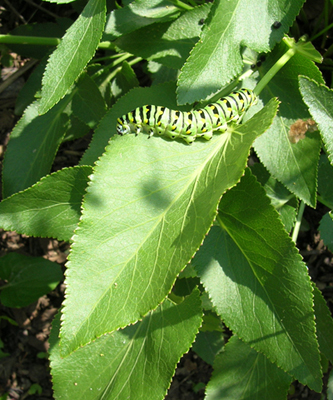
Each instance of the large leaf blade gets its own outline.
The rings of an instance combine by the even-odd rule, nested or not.
[[[24,191],[15,194],[0,203],[0,228],[7,230],[14,230],[18,233],[38,237],[52,237],[61,240],[69,241],[73,235],[81,214],[80,210],[82,200],[88,180],[88,177],[92,170],[88,165],[60,170],[48,176],[44,177],[38,182]]]
[[[37,182],[40,178],[49,173],[56,152],[66,132],[68,123],[68,116],[64,113],[64,109],[67,104],[67,97],[55,107],[44,115],[39,115],[38,110],[38,101],[29,106],[20,120],[13,130],[5,155],[3,171],[3,196],[7,197],[17,192],[25,189]]]
[[[67,31],[57,48],[50,57],[43,79],[42,96],[39,107],[39,112],[43,114],[56,104],[62,98],[63,98],[89,61],[93,56],[100,40],[105,22],[105,15],[106,9],[105,4],[105,0],[89,0],[89,1],[79,17]]]
[[[186,12],[175,21],[154,24],[123,36],[115,41],[115,45],[131,53],[149,60],[153,60],[171,68],[178,68],[180,69],[188,56],[190,51],[198,39],[201,31],[202,26],[199,21],[206,18],[210,9],[210,4],[205,4],[192,10]]]
[[[226,231],[214,226],[204,243],[202,248],[193,261],[205,287],[209,293],[216,310],[222,317],[225,322],[237,335],[288,373],[315,390],[321,391],[321,370],[318,347],[316,337],[311,285],[307,270],[293,243],[283,228],[276,212],[265,195],[263,190],[253,177],[247,172],[238,185],[223,196],[219,206],[218,220]]]
[[[65,304],[61,336],[64,354],[72,351],[102,334],[135,322],[160,303],[170,290],[177,275],[199,247],[215,216],[218,200],[223,192],[236,183],[243,171],[252,141],[269,126],[276,111],[277,102],[273,101],[247,123],[237,127],[237,132],[230,131],[216,136],[208,142],[198,140],[191,146],[175,141],[170,141],[155,137],[148,140],[146,135],[128,135],[111,141],[105,154],[98,162],[84,201],[82,218],[75,236],[67,272],[68,295]],[[83,299],[81,293],[88,293]]]
[[[300,77],[299,82],[300,88],[304,101],[308,105],[310,113],[317,124],[319,129],[327,151],[328,157],[333,166],[333,130],[332,126],[333,118],[333,91],[324,85],[319,85],[316,81],[312,80],[307,77]]]
[[[268,5],[266,0],[255,1],[239,0],[233,1],[221,0],[213,3],[211,13],[205,23],[200,39],[196,45],[182,70],[178,83],[178,104],[184,104],[207,98],[211,94],[215,93],[228,83],[242,70],[241,47],[247,46],[259,52],[267,52],[282,38],[283,34],[293,22],[305,0],[293,1],[287,9],[283,0],[270,1]],[[280,29],[275,30],[272,26],[275,21],[283,21]]]
[[[317,132],[306,132],[298,142],[292,141],[292,125],[298,121],[310,119],[310,115],[303,101],[299,91],[298,78],[301,73],[310,77],[318,82],[322,82],[322,76],[315,64],[300,54],[295,54],[283,68],[269,83],[261,93],[260,98],[265,102],[271,98],[271,93],[275,94],[281,102],[278,114],[269,130],[254,142],[254,147],[258,156],[272,176],[284,184],[294,194],[310,206],[315,207],[316,199],[318,161],[321,145],[321,141]],[[261,68],[260,74],[264,75],[269,69],[287,50],[287,46],[282,43],[277,46]]]
[[[176,305],[167,299],[155,310],[150,313],[135,325],[101,337],[86,346],[82,347],[67,357],[61,359],[58,336],[59,320],[55,321],[50,339],[51,349],[51,364],[54,388],[56,398],[94,400],[98,399],[121,400],[132,398],[139,400],[158,400],[164,398],[174,372],[176,364],[184,353],[188,351],[202,322],[202,309],[198,290],[194,290],[182,303]],[[149,395],[146,394],[149,387]]]
[[[206,397],[207,400],[244,400],[248,399],[255,400],[261,400],[265,399],[276,400],[284,400],[291,382],[292,378],[285,373],[275,365],[270,362],[263,354],[258,353],[247,344],[238,339],[235,335],[228,342],[224,351],[217,355],[214,364],[214,370],[211,381],[207,384]]]

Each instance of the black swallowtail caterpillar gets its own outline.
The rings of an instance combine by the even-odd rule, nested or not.
[[[201,109],[184,112],[175,110],[171,110],[165,107],[150,105],[139,107],[117,119],[117,133],[121,135],[133,132],[137,134],[144,131],[148,133],[150,138],[153,134],[164,135],[172,139],[181,138],[188,144],[192,143],[197,137],[202,137],[207,140],[211,139],[214,132],[225,132],[227,129],[227,124],[231,122],[240,123],[244,114],[251,106],[257,102],[257,97],[253,92],[247,89],[241,89],[208,105]]]

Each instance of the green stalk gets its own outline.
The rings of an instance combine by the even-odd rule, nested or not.
[[[179,8],[185,10],[192,10],[193,8],[193,7],[179,0],[171,0],[174,5]]]
[[[100,74],[105,72],[108,69],[110,69],[121,63],[123,61],[132,56],[131,54],[127,53],[126,52],[123,56],[116,60],[101,71],[96,72],[91,78],[96,79]],[[112,80],[121,69],[121,65],[119,67],[112,71],[104,80],[102,84],[104,85]],[[141,57],[137,57],[127,63],[131,66],[142,60],[142,58]]]
[[[259,95],[263,89],[269,82],[279,71],[296,53],[296,48],[292,47],[278,60],[264,76],[260,81],[256,87],[254,91],[256,95]]]
[[[305,207],[305,204],[303,200],[300,202],[300,206],[298,212],[297,218],[293,232],[292,236],[292,240],[296,243],[300,228],[303,215]]]
[[[333,23],[331,23],[331,24],[327,26],[322,30],[316,34],[312,37],[311,38],[309,41],[314,42],[312,41],[319,37],[325,33],[333,27]]]
[[[61,41],[62,40],[58,38],[46,37],[24,36],[15,35],[11,35],[7,34],[9,35],[0,35],[0,43],[17,44],[22,44],[43,45],[47,45],[54,46],[58,45]]]
[[[11,44],[20,44],[39,45],[43,45],[56,46],[61,42],[61,38],[48,37],[28,36],[24,36],[5,34],[7,35],[0,35],[0,43]],[[103,49],[114,49],[114,43],[107,41],[99,43],[98,48]]]
[[[117,65],[121,63],[133,55],[129,54],[131,53],[127,53],[123,54],[118,58],[108,65],[103,68],[103,69],[98,71],[90,77],[93,79],[97,78],[100,75],[106,71],[113,68]]]
[[[121,66],[115,69],[115,70],[111,72],[107,79],[109,81],[113,79],[121,69]],[[127,63],[131,66],[142,60],[142,58],[141,57],[137,57]]]

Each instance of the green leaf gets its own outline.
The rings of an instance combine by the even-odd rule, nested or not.
[[[78,223],[81,214],[80,209],[82,200],[87,184],[89,174],[92,172],[91,167],[75,167],[62,170],[43,178],[33,186],[4,200],[0,204],[0,228],[7,230],[14,230],[19,233],[31,236],[50,237],[68,241],[70,240]]]
[[[102,98],[101,94],[93,80],[85,73],[83,73],[77,83],[75,93],[72,100],[72,110],[75,115],[83,122],[91,128],[95,127],[104,115],[106,111],[106,105],[103,98]]]
[[[171,1],[165,0],[137,0],[122,8],[112,11],[108,17],[103,36],[103,40],[112,41],[121,36],[147,26],[156,22],[170,18],[170,17],[175,18],[179,13],[179,9]]]
[[[47,63],[47,59],[46,57],[40,61],[40,62],[34,70],[29,77],[27,81],[19,93],[17,99],[16,98],[15,113],[17,115],[22,115],[25,109],[38,98],[40,93],[41,87],[42,77]]]
[[[200,7],[197,7],[185,13],[176,20],[172,22],[158,23],[123,36],[115,41],[116,46],[126,51],[149,60],[153,60],[173,69],[180,69],[188,56],[191,49],[198,40],[202,27],[199,23],[200,19],[206,18],[211,6],[210,4],[206,4]]]
[[[287,232],[290,232],[293,227],[296,220],[296,216],[298,205],[297,200],[293,194],[284,186],[278,181],[271,176],[264,166],[260,163],[255,163],[251,168],[252,173],[253,173],[264,188],[268,197],[271,199],[271,203],[274,207],[279,213],[282,221],[284,225]]]
[[[39,108],[39,113],[44,114],[60,100],[63,98],[94,54],[100,40],[105,21],[105,0],[89,0],[89,1],[79,17],[68,30],[57,48],[50,57],[43,79],[42,97]]]
[[[254,146],[256,152],[262,162],[273,177],[277,179],[299,198],[309,205],[315,208],[316,202],[317,176],[318,160],[321,147],[320,135],[316,132],[306,132],[296,144],[292,141],[292,125],[299,120],[308,120],[310,116],[299,92],[298,81],[299,74],[310,76],[318,82],[322,82],[322,77],[317,67],[311,61],[296,53],[283,68],[270,82],[261,93],[260,97],[265,104],[271,97],[273,92],[281,102],[278,115],[275,119],[270,129],[263,135],[255,141]],[[260,75],[265,74],[270,68],[285,52],[287,48],[285,44],[280,44],[268,58],[261,68]]]
[[[333,90],[331,90],[324,85],[320,85],[315,81],[304,76],[299,78],[300,89],[304,100],[308,107],[313,118],[317,124],[327,151],[328,157],[333,166]]]
[[[272,0],[268,8],[265,0],[253,2],[242,0],[229,1],[225,0],[220,0],[213,3],[210,16],[206,21],[199,41],[194,48],[181,73],[178,83],[179,87],[177,91],[179,104],[184,104],[207,98],[211,94],[215,93],[228,83],[242,71],[243,64],[241,56],[242,47],[247,46],[259,52],[269,52],[277,42],[281,40],[284,32],[290,27],[305,0],[295,0],[286,7],[284,0]],[[276,20],[283,22],[281,28],[277,30],[271,27]]]
[[[322,217],[319,228],[320,236],[324,243],[329,249],[332,253],[333,249],[333,220],[331,212],[327,213]]]
[[[321,154],[319,162],[318,175],[318,185],[319,201],[331,209],[333,209],[333,193],[332,189],[333,185],[333,167],[330,163],[326,154]]]
[[[218,221],[225,231],[218,227],[213,227],[193,262],[210,297],[218,313],[229,328],[258,351],[264,354],[285,371],[313,389],[320,392],[322,383],[318,346],[316,339],[311,285],[307,270],[294,244],[284,229],[280,220],[261,187],[247,170],[240,183],[222,197],[219,207]]]
[[[131,89],[135,87],[139,86],[139,82],[137,78],[135,73],[130,65],[125,61],[124,61],[122,65],[121,69],[111,83],[111,92],[113,96],[112,101],[115,102],[115,99],[127,93]]]
[[[236,183],[244,170],[250,147],[255,137],[261,134],[270,124],[277,108],[277,101],[273,99],[270,104],[244,125],[237,126],[222,134],[214,136],[210,141],[198,140],[190,146],[182,142],[153,137],[148,140],[145,134],[112,138],[102,158],[98,161],[84,200],[83,211],[68,263],[67,284],[68,292],[65,303],[61,336],[64,354],[68,354],[98,336],[135,322],[161,302],[169,292],[177,276],[198,248],[216,216],[217,204],[222,193]]]
[[[316,319],[316,323],[317,333],[320,350],[331,363],[333,362],[333,344],[332,340],[333,322],[332,316],[327,304],[320,291],[313,282],[314,294],[314,303]]]
[[[63,111],[68,102],[66,98],[54,108],[44,115],[39,115],[38,108],[38,101],[30,105],[12,132],[5,155],[3,170],[3,196],[7,197],[17,192],[25,189],[37,182],[40,178],[49,173],[53,160],[66,131],[68,122],[68,117]]]
[[[66,133],[64,139],[63,137],[63,142],[71,140],[74,140],[82,137],[89,133],[91,129],[78,118],[67,108],[65,111],[70,115],[70,118],[68,126],[66,130]]]
[[[6,285],[1,287],[0,296],[2,304],[8,307],[24,307],[32,303],[55,288],[63,277],[60,265],[50,261],[41,257],[28,257],[21,254],[14,253],[10,253],[0,258],[0,278],[7,281]]]
[[[178,70],[173,69],[162,65],[154,61],[149,61],[147,66],[148,70],[152,75],[151,74],[152,84],[155,85],[160,84],[166,82],[176,82],[178,75]]]
[[[211,365],[213,365],[216,355],[223,349],[224,343],[224,338],[222,333],[217,331],[200,331],[198,334],[192,347],[192,350],[196,352],[204,361]]]
[[[183,353],[187,352],[191,345],[200,326],[202,310],[198,290],[196,290],[180,304],[176,305],[167,299],[155,310],[151,312],[136,324],[110,334],[102,336],[86,346],[80,348],[66,358],[61,357],[58,337],[59,323],[58,319],[54,321],[50,340],[51,366],[53,378],[53,387],[56,398],[91,400],[89,399],[122,400],[132,398],[136,400],[158,400],[163,399],[170,384],[176,365]]]
[[[210,400],[238,400],[242,399],[261,400],[265,399],[274,400],[285,400],[292,379],[275,365],[270,362],[265,356],[255,351],[247,344],[238,339],[236,336],[233,336],[225,347],[225,351],[217,356],[214,365],[214,370],[211,380],[207,386],[205,399]]]

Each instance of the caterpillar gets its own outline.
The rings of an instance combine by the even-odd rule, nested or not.
[[[117,132],[120,136],[131,132],[137,134],[141,132],[147,132],[150,138],[155,134],[164,135],[172,139],[181,138],[190,145],[197,137],[202,137],[207,140],[211,139],[214,132],[226,132],[229,122],[240,123],[245,112],[253,105],[257,103],[257,98],[253,91],[246,89],[241,89],[208,105],[201,109],[186,112],[168,109],[167,107],[148,105],[139,107],[117,119]]]

